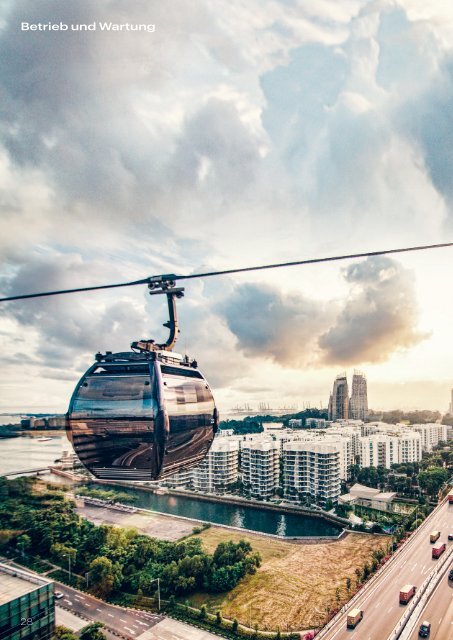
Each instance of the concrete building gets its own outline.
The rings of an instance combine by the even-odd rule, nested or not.
[[[0,563],[0,640],[47,640],[54,631],[55,625],[54,583],[40,576]]]
[[[365,420],[368,415],[367,386],[367,381],[365,376],[362,372],[354,371],[352,382],[352,391],[349,403],[349,418],[355,420]]]
[[[392,464],[399,462],[398,456],[399,454],[399,441],[397,437],[383,434],[374,434],[376,435],[367,436],[360,439],[360,463],[362,467],[372,467],[383,466],[390,469]]]
[[[238,461],[239,445],[237,440],[226,437],[215,438],[209,451],[202,463],[193,468],[192,473],[192,485],[195,490],[204,492],[223,491],[238,481]]]
[[[283,447],[283,457],[284,495],[290,499],[301,499],[305,497],[311,500],[317,499],[322,505],[329,499],[335,502],[340,494],[340,452],[337,447],[320,442],[312,443],[294,441],[285,443]]]
[[[337,376],[334,384],[332,393],[329,400],[328,416],[329,420],[336,420],[340,419],[347,420],[349,416],[349,398],[347,378],[345,373]]]
[[[407,431],[398,436],[398,463],[410,463],[420,461],[422,458],[422,442],[420,433],[411,431]]]
[[[252,497],[257,498],[266,499],[272,496],[279,485],[279,474],[280,442],[272,440],[263,441],[251,441],[244,443],[241,449],[241,461],[242,479],[245,491],[250,493]]]
[[[447,440],[447,425],[443,425],[438,423],[427,423],[429,424],[412,425],[411,429],[421,434],[421,438],[423,451],[431,452],[434,446],[436,446],[439,442]]]
[[[350,492],[339,497],[339,503],[363,506],[382,511],[393,512],[393,501],[396,497],[396,493],[383,493],[376,489],[355,483],[351,488]]]
[[[308,418],[307,417],[305,426],[308,428],[314,428],[325,429],[327,425],[327,423],[325,419],[315,418]]]

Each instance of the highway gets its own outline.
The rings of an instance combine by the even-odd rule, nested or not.
[[[110,629],[124,637],[133,640],[162,620],[163,616],[143,611],[136,611],[123,608],[119,608],[101,601],[93,597],[86,593],[78,591],[59,582],[55,582],[55,591],[63,593],[65,597],[55,600],[56,605],[64,608],[88,620],[102,622]]]
[[[453,581],[448,580],[449,569],[444,576],[443,576],[429,600],[427,604],[418,617],[413,631],[409,638],[411,640],[419,640],[418,630],[423,620],[428,620],[431,624],[430,640],[447,640],[453,638]],[[449,568],[453,568],[452,562]]]
[[[403,546],[397,556],[387,565],[383,569],[372,584],[364,588],[363,593],[342,615],[338,616],[331,628],[319,634],[322,640],[386,640],[405,611],[405,605],[399,605],[399,592],[401,587],[406,584],[413,584],[419,588],[431,571],[437,561],[432,559],[431,551],[432,546],[429,541],[429,533],[433,530],[441,531],[439,542],[445,542],[451,546],[453,542],[447,542],[448,533],[453,531],[453,506],[445,502],[437,511],[431,515]],[[360,608],[364,613],[363,619],[355,629],[346,629],[346,621],[347,611],[352,608]],[[452,636],[442,636],[442,640],[446,639]]]

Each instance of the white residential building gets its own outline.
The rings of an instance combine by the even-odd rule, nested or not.
[[[260,441],[249,441],[242,444],[241,451],[241,462],[242,478],[245,490],[250,492],[250,495],[255,498],[268,498],[272,496],[279,485],[279,471],[280,445],[278,441],[264,439]]]
[[[329,498],[335,502],[340,494],[340,452],[338,447],[320,442],[312,443],[295,441],[284,444],[283,452],[284,493],[288,498],[297,499],[305,496],[309,498],[316,498],[324,504]]]
[[[227,489],[231,485],[237,482],[238,478],[238,455],[239,451],[238,440],[226,437],[220,438],[215,438],[209,451],[202,463],[193,468],[192,473],[192,484],[194,489],[198,491],[209,492]]]
[[[360,443],[361,448],[360,457],[360,463],[362,467],[383,466],[387,468],[391,468],[391,464],[398,463],[399,442],[397,437],[383,434],[376,434],[360,438]]]
[[[423,450],[429,452],[441,441],[447,441],[447,425],[443,425],[438,423],[430,423],[426,424],[412,425],[411,429],[421,434],[422,446]]]
[[[422,442],[420,433],[411,431],[403,432],[398,438],[398,463],[409,463],[416,462],[422,459]]]

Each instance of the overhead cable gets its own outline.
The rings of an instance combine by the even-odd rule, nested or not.
[[[164,282],[181,280],[198,279],[215,276],[226,275],[264,270],[338,261],[377,256],[445,248],[453,246],[453,242],[419,246],[415,246],[393,249],[365,252],[320,258],[316,258],[286,262],[206,272],[186,275],[166,274],[150,277],[128,282],[93,286],[43,292],[25,294],[21,294],[0,298],[0,302],[4,302],[27,299],[69,294],[82,292],[103,290],[115,288],[126,287],[148,284],[152,281],[160,281]]]

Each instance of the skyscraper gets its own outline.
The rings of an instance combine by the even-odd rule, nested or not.
[[[451,400],[449,408],[449,412],[452,416],[453,414],[453,389],[452,387],[451,394]]]
[[[329,420],[335,420],[342,419],[347,420],[349,416],[349,399],[347,378],[345,373],[344,373],[337,376],[334,382],[333,391],[329,401]]]
[[[367,382],[366,377],[361,371],[354,371],[352,382],[352,393],[349,405],[349,418],[356,420],[366,420],[368,413],[367,388]]]

